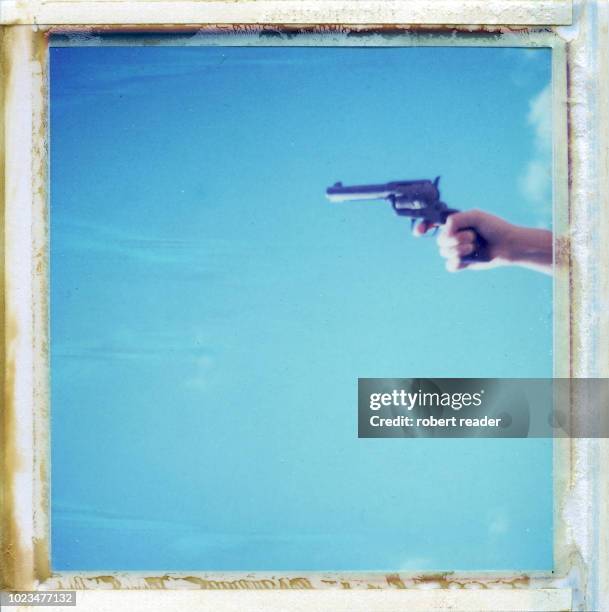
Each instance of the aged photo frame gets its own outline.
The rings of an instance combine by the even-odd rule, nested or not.
[[[394,2],[181,2],[33,2],[0,1],[3,88],[1,142],[3,222],[3,371],[1,528],[2,585],[5,590],[77,590],[77,606],[89,609],[184,609],[211,606],[215,609],[480,609],[581,610],[603,609],[609,598],[608,468],[609,450],[606,439],[554,439],[554,572],[511,572],[290,573],[272,572],[223,573],[57,572],[50,569],[50,484],[49,195],[49,47],[59,35],[67,45],[96,45],[104,35],[113,34],[129,42],[144,34],[157,44],[171,36],[187,45],[227,35],[234,45],[240,36],[261,45],[351,44],[431,46],[545,47],[552,51],[553,216],[555,269],[554,288],[554,376],[560,378],[606,378],[609,323],[607,315],[609,200],[607,193],[609,142],[608,34],[609,10],[605,2],[498,1]]]

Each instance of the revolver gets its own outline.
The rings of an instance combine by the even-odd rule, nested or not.
[[[340,181],[326,189],[326,196],[332,202],[337,202],[371,200],[386,200],[390,202],[397,215],[410,217],[412,228],[418,220],[437,228],[446,223],[448,216],[460,211],[449,207],[441,201],[438,185],[441,177],[437,176],[434,181],[426,180],[396,181],[383,184],[344,186]],[[468,228],[476,234],[474,253],[462,258],[463,263],[469,263],[489,261],[487,243],[473,228]]]

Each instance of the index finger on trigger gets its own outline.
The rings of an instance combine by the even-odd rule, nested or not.
[[[451,247],[460,244],[474,242],[476,238],[475,232],[469,229],[461,230],[453,235],[449,235],[445,232],[440,232],[437,239],[438,246]]]
[[[413,236],[422,236],[435,226],[433,224],[423,220],[415,224],[413,228]]]

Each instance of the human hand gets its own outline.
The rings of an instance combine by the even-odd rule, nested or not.
[[[452,214],[447,219],[445,225],[441,227],[437,241],[440,253],[446,260],[446,269],[452,272],[467,268],[477,270],[486,269],[503,265],[520,265],[533,268],[548,273],[552,272],[552,233],[547,230],[521,227],[514,225],[499,217],[479,210],[470,210]],[[422,235],[432,228],[424,222],[415,227],[415,235]],[[470,257],[479,249],[480,237],[484,245],[482,256],[477,260]]]

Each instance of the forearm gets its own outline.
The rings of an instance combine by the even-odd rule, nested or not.
[[[548,274],[553,274],[553,235],[551,231],[514,225],[501,218],[486,212],[475,209],[456,213],[449,216],[438,237],[438,245],[442,256],[446,258],[446,267],[451,272],[465,269],[484,270],[500,266],[520,266],[533,269]],[[476,252],[482,244],[482,251],[478,251],[479,259],[472,258],[472,253]]]
[[[534,269],[548,274],[552,274],[553,268],[553,237],[552,232],[548,230],[514,226],[513,235],[510,240],[509,253],[509,262],[513,265],[517,265]]]

